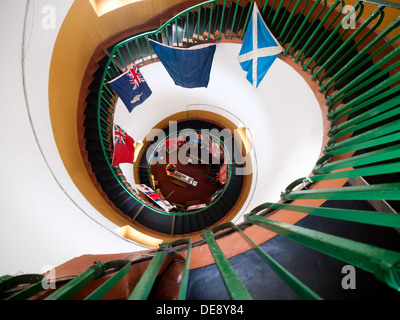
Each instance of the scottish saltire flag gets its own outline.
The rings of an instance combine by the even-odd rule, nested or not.
[[[206,87],[208,86],[213,59],[216,48],[216,44],[202,44],[187,48],[171,47],[149,39],[150,42],[159,59],[164,66],[176,85],[187,88]]]
[[[113,154],[112,165],[116,165],[120,163],[133,163],[134,157],[134,149],[135,151],[134,144],[135,142],[133,138],[128,135],[120,126],[114,124],[114,150]]]
[[[144,194],[152,200],[163,209],[167,212],[168,212],[174,208],[176,208],[175,206],[170,204],[166,199],[161,196],[152,189],[146,185],[144,184],[140,184],[136,185],[137,189],[144,193]]]
[[[248,25],[241,49],[238,58],[239,63],[243,70],[247,72],[247,80],[252,84],[254,88],[257,88],[274,61],[283,50],[268,28],[263,20],[255,2],[254,5],[253,12]]]
[[[145,101],[152,93],[152,92],[140,71],[138,67],[132,64],[127,67],[127,71],[109,82],[108,83],[121,99],[124,103],[130,113],[136,106],[137,106]]]

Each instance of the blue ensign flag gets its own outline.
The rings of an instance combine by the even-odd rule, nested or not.
[[[164,66],[176,85],[187,88],[206,87],[208,86],[213,59],[216,48],[216,44],[202,44],[187,48],[171,47],[149,39],[150,42],[159,59]]]
[[[124,103],[130,113],[136,106],[137,106],[145,101],[152,93],[152,92],[140,71],[138,67],[133,64],[127,67],[127,71],[109,82],[108,83],[113,89],[121,99]]]
[[[265,24],[256,4],[255,2],[254,5],[253,12],[248,25],[240,52],[238,58],[239,63],[243,70],[247,72],[247,80],[252,84],[254,88],[257,88],[274,61],[283,50],[283,49]]]

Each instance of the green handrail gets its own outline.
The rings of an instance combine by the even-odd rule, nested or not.
[[[114,260],[106,262],[96,262],[86,270],[65,284],[62,285],[58,284],[59,288],[52,292],[53,288],[44,288],[43,283],[47,278],[39,274],[32,274],[17,276],[4,276],[0,278],[0,292],[5,292],[22,284],[27,284],[28,286],[5,298],[5,300],[26,300],[40,292],[46,293],[53,292],[44,299],[46,300],[69,300],[84,289],[90,292],[83,300],[99,300],[105,296],[120,280],[132,270],[133,261],[126,260]],[[191,258],[192,242],[190,238],[183,238],[169,243],[161,244],[158,250],[152,258],[148,266],[128,298],[128,300],[138,300],[147,299],[164,260],[168,253],[173,249],[175,250],[178,246],[182,246],[187,252],[184,269],[182,275],[178,297],[179,300],[186,300]],[[113,274],[110,278],[94,289],[89,289],[88,286],[93,280],[103,277],[108,274]],[[144,262],[143,260],[136,260],[135,263]],[[58,283],[54,282],[55,286]]]
[[[350,52],[354,50],[377,28],[378,28],[383,20],[383,7],[378,7],[340,46],[334,52],[331,57],[326,59],[324,63],[322,63],[318,70],[313,73],[312,78],[313,80],[317,79],[318,75],[325,69],[326,71],[324,75],[320,77],[319,81],[323,81],[326,76],[330,74],[332,70],[336,69],[340,64],[343,61],[349,56]],[[369,30],[349,49],[349,45],[355,40],[357,36],[361,34],[377,17],[379,17],[379,21],[375,23],[373,27]],[[327,66],[333,62],[335,61],[332,66],[328,71]],[[350,30],[352,24],[350,24],[349,28],[344,31]],[[324,88],[320,88],[320,92],[322,92]],[[341,36],[344,36],[345,32],[343,32]],[[360,10],[360,14],[362,14],[362,10]],[[341,38],[337,38],[336,41],[337,41]],[[351,23],[356,23],[355,21]]]
[[[393,2],[389,1],[381,0],[364,0],[364,2],[373,4],[382,5],[388,7],[399,9],[400,9],[400,4],[398,3]]]
[[[353,186],[333,188],[316,189],[293,191],[287,191],[282,194],[282,196],[285,200],[308,199],[350,200],[400,200],[400,183],[385,183],[383,184],[378,184],[363,186]]]
[[[104,274],[106,267],[106,263],[100,262],[96,262],[89,268],[84,272],[77,277],[66,284],[52,294],[45,298],[45,300],[68,300],[70,299],[83,288],[95,279],[99,277]]]
[[[362,122],[363,123],[370,120],[375,117],[385,117],[392,109],[398,105],[400,101],[400,97],[397,97],[385,102],[366,111],[361,114],[350,119],[340,124],[335,125],[335,123],[328,132],[328,136],[335,140],[344,135],[350,132],[356,131],[352,127],[356,125],[362,126]]]
[[[128,300],[146,300],[148,297],[157,276],[165,258],[170,250],[178,246],[183,245],[187,246],[187,254],[179,292],[178,297],[179,300],[185,300],[186,298],[187,288],[188,284],[191,255],[192,243],[190,238],[185,238],[177,240],[170,243],[164,243],[160,245],[158,250],[152,259],[150,263],[141,277],[137,283],[135,287],[128,298]]]
[[[351,264],[374,274],[376,278],[384,282],[391,287],[400,291],[400,253],[347,239],[317,231],[258,216],[254,214],[245,215],[245,220],[251,223],[267,229],[295,241],[335,258]]]
[[[340,22],[325,40],[322,45],[320,45],[318,49],[314,54],[304,66],[303,68],[307,69],[309,68],[312,75],[312,80],[316,80],[317,78],[314,72],[316,67],[320,65],[318,64],[323,61],[324,57],[329,56],[327,55],[335,56],[335,52],[336,46],[343,37],[349,32],[350,28],[345,29],[342,33],[338,31],[342,29],[342,25]],[[363,3],[361,1],[357,1],[357,2],[354,6],[356,12],[359,9],[356,19],[350,25],[354,25],[356,20],[357,20],[362,16],[364,9]],[[346,21],[352,16],[352,12],[348,12],[342,20],[342,21]],[[310,65],[314,62],[313,66]],[[321,70],[322,68],[318,69]]]
[[[337,86],[341,84],[342,82],[368,63],[368,61],[371,61],[385,50],[391,46],[400,39],[400,34],[399,34],[388,41],[384,40],[384,38],[400,26],[400,17],[392,22],[370,42],[366,44],[364,48],[341,69],[322,85],[321,88],[325,88],[327,93],[332,89]],[[326,105],[331,105],[333,97],[328,97],[326,94]],[[364,59],[369,51],[370,53],[370,59]],[[371,52],[372,48],[376,49],[375,52]],[[378,43],[382,43],[381,47],[379,47]]]
[[[168,244],[161,244],[159,249],[154,256],[146,269],[144,273],[136,285],[134,289],[128,298],[128,300],[146,300],[152,288],[159,271],[166,256],[169,249]]]
[[[11,295],[3,300],[25,300],[31,297],[37,293],[43,290],[43,282],[47,280],[43,275],[35,274],[23,274],[25,275],[9,276],[4,276],[0,278],[0,293],[2,293],[12,289],[16,289],[19,285],[26,285],[27,287]]]
[[[236,300],[252,300],[252,297],[245,287],[240,279],[218,245],[214,238],[214,233],[210,230],[203,231],[203,236],[206,241],[215,261],[231,299]]]
[[[367,165],[375,163],[382,161],[390,160],[400,158],[400,148],[396,145],[388,147],[368,152],[355,156],[334,161],[329,162],[325,164],[319,165],[313,170],[313,174],[321,174],[330,172],[346,168],[351,168],[351,167]]]
[[[131,270],[131,263],[127,260],[125,266],[120,269],[114,276],[109,279],[99,287],[88,295],[84,300],[99,300],[116,284]]]
[[[334,144],[324,150],[324,155],[317,161],[317,165],[323,164],[326,161],[335,156],[345,154],[347,153],[374,147],[378,147],[388,143],[398,142],[400,138],[400,133],[394,133],[382,137],[367,141],[362,143],[356,144],[346,147],[338,148],[334,148],[335,146]]]
[[[267,263],[269,267],[303,299],[310,300],[321,300],[321,297],[304,284],[263,250],[241,230],[241,229],[231,222],[228,222],[217,226],[210,230],[204,231],[203,234],[215,259],[216,263],[225,282],[231,296],[235,295],[237,288],[230,286],[232,280],[231,277],[233,277],[235,281],[240,281],[229,266],[227,260],[223,257],[223,253],[219,248],[216,242],[212,237],[218,232],[227,229],[231,229],[238,233],[261,258]],[[242,285],[239,290],[243,290]],[[220,264],[225,263],[225,266]],[[246,292],[244,296],[247,296]]]
[[[281,210],[280,209],[299,213],[303,213],[328,218],[362,223],[396,228],[400,228],[400,215],[393,213],[380,212],[361,210],[340,209],[324,207],[317,207],[300,205],[296,205],[284,203],[264,203],[252,211],[251,214],[256,214],[267,209]]]
[[[184,238],[186,239],[177,240],[172,244],[175,246],[185,244],[188,246],[187,253],[185,260],[185,264],[183,273],[181,281],[181,284],[178,297],[178,300],[186,300],[187,296],[187,290],[189,282],[190,262],[191,262],[192,252],[192,242],[190,238]]]

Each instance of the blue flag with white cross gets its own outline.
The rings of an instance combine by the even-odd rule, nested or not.
[[[238,58],[239,63],[243,70],[247,72],[247,80],[252,84],[254,88],[257,88],[275,60],[283,50],[283,49],[267,27],[257,7],[256,3],[254,3],[253,11],[245,35],[241,49]]]

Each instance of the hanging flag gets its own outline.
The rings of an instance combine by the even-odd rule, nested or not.
[[[113,156],[112,165],[116,165],[120,163],[133,163],[134,157],[134,143],[135,143],[134,139],[127,134],[120,126],[114,124],[114,149]]]
[[[227,173],[228,165],[226,161],[225,161],[223,165],[221,167],[219,173],[219,181],[221,184],[225,184],[227,180]]]
[[[188,211],[195,210],[205,208],[207,207],[207,205],[203,203],[204,204],[199,204],[190,206],[185,209]]]
[[[221,147],[220,143],[215,142],[214,139],[210,139],[211,141],[209,145],[209,149],[212,156],[213,157],[219,160],[222,155],[222,151],[223,151]]]
[[[149,39],[150,42],[159,59],[164,66],[176,85],[187,88],[203,87],[207,87],[209,82],[211,68],[216,47],[216,44],[202,44],[187,48],[171,47]]]
[[[263,20],[255,2],[254,5],[253,12],[248,25],[241,49],[238,58],[239,63],[243,70],[247,72],[247,80],[252,84],[254,88],[257,88],[274,61],[283,50],[268,28]]]
[[[214,201],[222,192],[223,190],[223,188],[221,188],[217,190],[213,195],[209,197],[210,202]]]
[[[144,194],[152,200],[167,212],[171,211],[174,208],[176,208],[175,205],[171,205],[168,201],[157,193],[152,189],[146,185],[144,184],[138,184],[137,186],[136,184],[137,189],[144,193]]]
[[[109,82],[108,83],[121,99],[124,103],[130,113],[136,106],[137,106],[145,101],[152,93],[152,92],[140,71],[138,67],[132,64],[127,67],[127,71]]]

